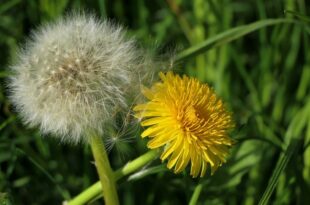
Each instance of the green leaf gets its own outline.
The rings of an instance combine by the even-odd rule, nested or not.
[[[195,46],[189,48],[183,51],[177,55],[175,61],[177,62],[200,54],[211,49],[228,43],[244,36],[259,29],[269,26],[286,23],[297,23],[296,21],[289,19],[268,19],[264,20],[261,20],[250,24],[237,27],[228,30],[224,32],[210,38],[202,42]]]

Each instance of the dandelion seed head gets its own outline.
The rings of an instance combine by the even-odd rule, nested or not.
[[[183,171],[190,162],[191,168],[190,174],[194,177],[204,176],[208,167],[211,167],[211,175],[224,163],[229,152],[228,148],[232,146],[233,140],[229,137],[228,132],[233,126],[231,114],[227,111],[221,100],[207,84],[202,84],[196,79],[190,78],[185,76],[181,77],[170,72],[166,74],[160,73],[162,81],[154,84],[151,89],[145,88],[143,92],[146,97],[149,101],[143,104],[139,104],[134,108],[137,118],[143,118],[140,125],[148,127],[142,132],[141,136],[151,138],[147,145],[151,149],[155,149],[160,147],[164,148],[161,157],[162,161],[168,159],[167,167],[177,173]]]
[[[103,124],[111,119],[114,113],[121,109],[128,108],[128,97],[138,95],[139,83],[148,79],[152,76],[154,64],[141,49],[137,48],[135,40],[125,37],[126,31],[120,26],[107,21],[100,21],[91,15],[83,14],[71,14],[62,19],[44,26],[34,33],[26,46],[19,54],[17,63],[11,67],[14,73],[9,82],[10,98],[26,124],[40,127],[42,133],[60,137],[61,141],[75,143],[88,140],[83,136],[88,129],[96,130],[99,134],[103,134]]]

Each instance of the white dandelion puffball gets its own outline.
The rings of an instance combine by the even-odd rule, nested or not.
[[[25,47],[20,53],[16,64],[12,66],[13,74],[9,81],[10,98],[25,123],[31,126],[39,126],[42,133],[60,137],[63,142],[77,143],[85,140],[85,130],[96,130],[99,134],[103,134],[103,125],[113,114],[117,109],[128,107],[127,102],[129,93],[139,92],[139,85],[141,78],[148,78],[149,59],[143,57],[143,52],[137,48],[133,39],[127,39],[122,28],[107,21],[100,21],[92,16],[74,14],[42,27],[35,32]]]

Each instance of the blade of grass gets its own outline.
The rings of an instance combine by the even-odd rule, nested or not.
[[[298,89],[297,88],[296,98],[301,101],[307,95],[307,91],[310,87],[310,65],[305,65],[302,72],[301,78]]]
[[[269,204],[269,200],[279,180],[281,174],[286,167],[291,157],[295,151],[297,146],[298,144],[299,146],[300,141],[296,140],[292,140],[286,151],[283,153],[281,155],[276,165],[276,167],[273,173],[266,189],[263,195],[260,200],[259,205],[265,205]]]
[[[9,124],[15,120],[16,118],[17,117],[13,115],[11,116],[3,122],[0,124],[0,131],[4,128]]]
[[[250,92],[250,95],[252,100],[252,104],[255,113],[261,113],[262,111],[262,107],[258,92],[256,87],[252,78],[247,72],[245,66],[245,60],[239,56],[239,58],[237,58],[237,52],[232,52],[232,57],[236,64],[238,70],[241,76],[244,81],[245,85]],[[275,144],[279,146],[283,145],[282,144],[281,140],[278,139],[274,132],[264,121],[262,116],[260,115],[255,115],[255,119],[259,128],[259,129],[264,136],[268,138]]]
[[[286,23],[296,23],[299,21],[295,21],[290,19],[265,19],[267,20],[263,20],[255,22],[250,24],[237,27],[228,30],[215,36],[208,39],[203,42],[202,41],[199,45],[193,46],[183,51],[177,55],[175,61],[178,62],[191,57],[194,56],[198,55],[206,51],[219,46],[230,42],[248,34],[262,28],[269,26]]]
[[[291,122],[285,135],[285,139],[289,142],[286,151],[280,155],[280,156],[267,186],[259,202],[259,205],[267,205],[272,194],[279,180],[281,173],[283,172],[292,156],[296,150],[301,141],[301,135],[303,130],[307,123],[308,114],[310,110],[310,100],[308,100],[308,102],[304,108],[299,110],[299,112],[295,116]]]
[[[172,0],[166,0],[167,3],[172,13],[175,15],[178,22],[182,30],[188,41],[189,41],[192,45],[194,41],[195,43],[195,39],[192,32],[192,29],[186,18],[182,14],[181,10],[179,6],[176,1]]]
[[[1,7],[0,8],[0,14],[1,14],[12,8],[18,4],[19,2],[20,4],[20,0],[11,0],[5,3],[2,3]]]
[[[304,143],[305,150],[303,156],[304,160],[303,177],[305,181],[308,185],[310,188],[310,115],[309,113],[308,119],[308,123],[307,128],[306,135]]]
[[[288,13],[291,14],[296,17],[303,21],[308,22],[306,23],[310,23],[310,17],[294,11],[289,10],[285,10],[284,13]]]
[[[46,175],[47,178],[56,185],[56,188],[59,192],[61,196],[65,199],[69,199],[70,197],[70,196],[69,192],[62,188],[56,180],[38,163],[32,158],[27,155],[22,149],[18,148],[15,149],[21,154],[21,155],[26,157],[31,163],[41,171],[42,171],[43,174]]]
[[[202,189],[202,184],[200,184],[196,186],[192,196],[190,200],[189,205],[196,205],[200,194]]]
[[[106,4],[105,0],[99,0],[98,3],[99,7],[100,15],[102,18],[106,18],[107,14],[106,9]]]

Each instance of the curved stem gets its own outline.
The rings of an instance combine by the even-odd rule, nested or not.
[[[117,194],[115,181],[113,171],[110,166],[109,160],[101,137],[97,136],[94,136],[90,138],[90,143],[92,151],[94,157],[97,170],[101,184],[104,198],[105,204],[110,205],[119,205],[118,196]]]
[[[114,172],[114,177],[115,181],[116,181],[127,175],[132,173],[144,166],[146,164],[158,157],[159,153],[158,154],[158,150],[151,150],[135,159],[132,161],[127,163],[125,166]],[[66,204],[69,205],[79,205],[84,204],[88,202],[92,199],[101,194],[102,187],[100,181],[99,181],[94,184],[82,192]]]
[[[202,184],[198,184],[195,188],[195,189],[189,203],[189,205],[196,205],[200,194],[202,189]]]
[[[142,167],[146,164],[152,160],[153,160],[159,156],[159,154],[158,150],[152,150],[140,156],[134,160],[126,164],[125,166],[118,170],[114,173],[116,181],[127,175],[134,172],[135,171]]]

